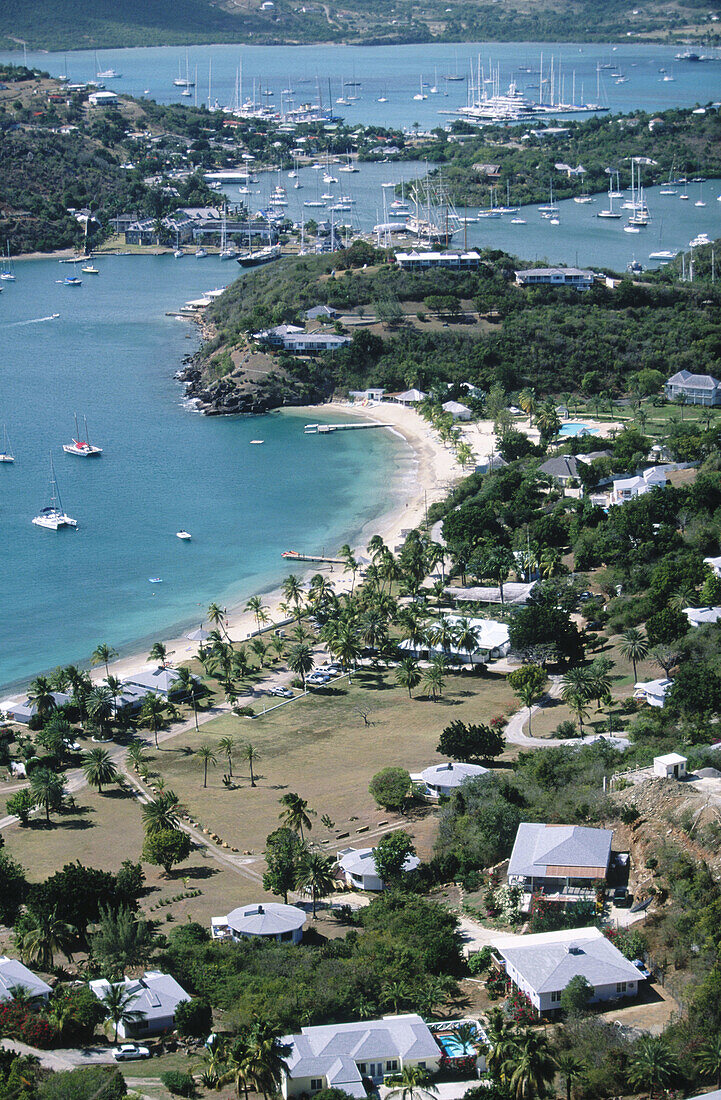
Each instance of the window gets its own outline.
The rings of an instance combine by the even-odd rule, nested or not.
[[[423,1061],[418,1063],[418,1068],[422,1069],[426,1069],[427,1068],[426,1063],[427,1062]]]
[[[357,1067],[361,1075],[365,1075],[366,1073],[366,1063],[359,1063]]]
[[[626,992],[627,988],[627,982],[620,982],[616,984],[616,993],[622,993]]]
[[[551,1003],[560,1003],[561,997],[561,990],[557,991],[551,991],[550,996]]]
[[[317,1091],[321,1090],[323,1086],[323,1082],[322,1078],[312,1078],[310,1081],[310,1087],[311,1091]]]
[[[398,1070],[399,1066],[397,1059],[393,1059],[386,1062],[386,1072],[394,1072]]]

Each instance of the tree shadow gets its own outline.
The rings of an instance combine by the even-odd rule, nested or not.
[[[128,799],[134,797],[134,791],[127,787],[123,786],[104,790],[100,793],[102,797],[114,800]]]

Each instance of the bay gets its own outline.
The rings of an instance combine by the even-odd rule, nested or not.
[[[414,455],[402,441],[382,430],[303,436],[304,415],[290,411],[259,418],[206,418],[190,410],[173,375],[198,339],[187,323],[164,314],[238,273],[216,259],[176,261],[170,257],[98,257],[99,276],[84,276],[80,289],[57,284],[71,269],[52,260],[17,263],[17,282],[6,284],[0,298],[0,425],[5,423],[17,461],[0,467],[0,537],[4,549],[0,589],[0,685],[7,688],[57,664],[86,661],[96,644],[105,640],[123,652],[201,621],[211,600],[230,605],[273,585],[288,571],[279,557],[283,550],[333,551],[399,502],[414,472]],[[51,452],[65,510],[79,522],[79,531],[48,532],[32,525],[31,519],[46,503]],[[105,449],[100,459],[84,459],[63,454],[60,446],[71,439],[74,411],[88,416],[91,440]],[[182,527],[194,536],[188,544],[175,537]]]

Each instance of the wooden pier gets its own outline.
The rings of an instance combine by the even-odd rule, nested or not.
[[[374,422],[370,422],[366,421],[361,423],[349,423],[327,424],[320,423],[312,424],[306,424],[304,427],[304,434],[324,434],[341,430],[358,430],[376,428],[390,428],[394,426],[388,423]]]

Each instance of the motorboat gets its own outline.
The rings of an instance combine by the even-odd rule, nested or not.
[[[203,247],[197,249],[194,255],[196,259],[203,258],[207,257],[208,253]]]
[[[97,275],[101,272],[93,265],[92,261],[86,265],[84,265],[81,269],[83,273]]]
[[[56,531],[62,528],[69,527],[77,528],[77,521],[64,512],[55,476],[52,455],[50,461],[50,504],[41,510],[39,514],[31,520],[34,525],[47,529]]]
[[[658,260],[665,260],[669,261],[675,258],[678,254],[680,250],[676,249],[671,250],[661,250],[655,251],[649,254],[649,259]]]
[[[91,444],[88,440],[87,418],[84,418],[85,434],[85,439],[80,438],[77,415],[75,415],[75,430],[76,434],[71,444],[63,444],[63,451],[68,454],[76,455],[82,457],[99,457],[102,453],[102,448]]]
[[[188,541],[192,538],[191,534],[183,529],[176,532],[176,537],[181,540]]]
[[[150,577],[152,578],[148,578],[149,582],[149,583],[154,584],[162,583],[163,579],[159,577]]]
[[[63,284],[67,286],[78,287],[82,285],[82,280],[75,276],[70,276],[63,279]]]

